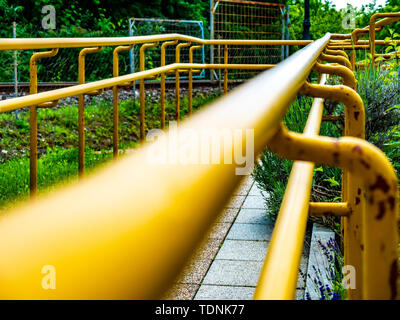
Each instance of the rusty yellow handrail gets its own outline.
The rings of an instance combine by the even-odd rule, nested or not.
[[[209,40],[177,34],[164,34],[162,35],[141,36],[129,37],[110,37],[100,38],[96,37],[90,38],[42,38],[38,39],[4,38],[0,40],[0,50],[23,50],[34,49],[65,48],[94,47],[92,46],[115,46],[137,44],[141,44],[151,42],[158,42],[178,40],[207,45],[263,45],[267,46],[274,45],[282,45],[305,46],[311,43],[311,40],[228,40],[218,39]]]
[[[294,299],[298,274],[302,252],[308,214],[309,202],[313,177],[314,163],[308,162],[295,162],[293,165],[286,191],[276,223],[275,231],[273,233],[265,262],[264,269],[261,274],[255,294],[255,299]],[[314,136],[319,134],[323,110],[324,99],[315,99],[305,128],[304,134]],[[326,78],[324,75],[319,84],[325,84]]]
[[[189,72],[189,93],[192,87],[192,72],[207,69],[224,69],[224,97],[179,124],[179,130],[188,130],[197,135],[208,129],[223,129],[247,133],[241,140],[241,146],[254,141],[254,157],[267,146],[277,154],[295,161],[255,295],[255,299],[294,299],[307,215],[332,215],[342,217],[344,234],[345,262],[357,268],[357,290],[349,290],[350,299],[395,299],[398,199],[397,178],[391,165],[381,151],[364,141],[365,113],[362,101],[356,92],[356,81],[352,70],[354,56],[349,57],[343,49],[356,50],[354,46],[372,46],[378,43],[372,36],[367,43],[352,35],[327,35],[317,41],[225,40],[204,40],[175,34],[124,38],[56,39],[0,40],[0,50],[36,48],[62,48],[66,47],[115,46],[113,78],[87,83],[80,77],[79,85],[8,100],[0,102],[0,112],[43,105],[74,95],[82,95],[112,87],[114,91],[114,155],[118,150],[118,87],[140,79],[141,139],[145,138],[145,79],[161,75],[161,91],[165,93],[165,74],[176,73],[177,117],[179,121],[179,72]],[[219,163],[182,165],[178,162],[153,163],[148,155],[174,145],[178,148],[187,145],[185,140],[175,140],[172,126],[165,136],[150,144],[145,144],[136,151],[72,186],[65,187],[54,194],[8,212],[7,218],[0,221],[0,256],[5,258],[0,265],[0,298],[73,299],[142,299],[159,297],[175,278],[241,179],[236,173],[236,164],[223,162],[224,152],[219,152]],[[278,65],[229,65],[228,56],[229,45],[308,45]],[[314,163],[340,167],[343,171],[342,201],[338,203],[309,203]],[[323,98],[345,103],[344,138],[336,139],[318,136],[323,116]],[[303,135],[289,132],[281,123],[291,103],[298,93],[315,97]],[[118,72],[118,52],[129,49],[140,43],[140,72],[121,76]],[[193,64],[193,51],[205,45],[224,45],[224,64]],[[228,71],[232,69],[268,70],[227,94]],[[57,269],[57,291],[43,290],[41,268],[50,264]],[[161,43],[161,67],[145,71],[145,50]],[[398,18],[396,14],[358,31],[362,34],[378,31]],[[176,44],[176,63],[165,66],[165,46]],[[325,81],[328,74],[343,77],[343,86],[326,86]],[[179,51],[182,46],[189,46],[189,63],[180,63]],[[306,82],[311,70],[320,73],[319,85]],[[161,116],[163,129],[165,124],[165,104]],[[334,62],[327,66],[320,61]]]
[[[9,214],[7,220],[0,224],[0,257],[7,251],[7,260],[0,265],[3,298],[156,298],[169,285],[222,207],[240,180],[240,176],[235,176],[235,165],[190,165],[182,167],[178,164],[153,165],[147,161],[148,146],[140,149],[94,175],[90,176],[77,185],[65,189],[50,199],[43,199]],[[181,124],[181,128],[199,131],[206,127],[236,129],[254,128],[255,153],[259,153],[275,133],[291,102],[302,85],[329,39],[328,35],[290,57],[283,63],[234,90],[222,100],[203,110]],[[19,98],[0,103],[0,110],[11,109],[18,106],[36,104],[55,97],[73,95],[135,79],[138,75],[133,74]],[[43,263],[57,266],[57,290],[50,292],[40,287],[40,268]],[[160,71],[145,70],[140,76],[147,75]],[[23,245],[22,239],[29,239],[30,247]],[[243,101],[247,102],[249,108],[243,109]],[[161,140],[155,145],[162,146],[165,142]],[[186,209],[196,203],[192,211]],[[190,64],[191,68],[203,67]],[[148,261],[144,265],[137,261]],[[149,237],[150,233],[158,236]],[[123,251],[131,253],[126,256]]]

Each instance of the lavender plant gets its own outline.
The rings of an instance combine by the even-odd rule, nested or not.
[[[305,296],[305,300],[312,300],[318,298],[321,300],[343,300],[347,299],[346,290],[343,288],[342,283],[343,277],[342,268],[344,264],[343,257],[339,246],[334,238],[331,238],[325,243],[318,239],[318,244],[322,250],[324,258],[319,260],[324,262],[319,266],[312,265],[314,276],[312,277],[308,273],[307,285],[308,289]],[[302,272],[300,276],[306,277]]]

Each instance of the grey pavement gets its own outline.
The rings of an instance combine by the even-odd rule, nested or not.
[[[266,206],[264,196],[251,177],[248,177],[234,195],[221,216],[214,225],[205,243],[186,268],[174,287],[167,295],[167,299],[223,300],[247,300],[252,299],[266,255],[274,224],[266,217]],[[303,299],[305,290],[305,280],[299,275],[297,299]],[[306,273],[308,259],[303,256],[301,266],[302,273]]]

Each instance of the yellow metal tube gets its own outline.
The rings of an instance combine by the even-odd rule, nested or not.
[[[352,209],[352,215],[342,222],[345,229],[344,236],[344,250],[345,264],[354,266],[357,270],[356,281],[358,284],[356,290],[349,290],[349,298],[354,299],[360,299],[362,291],[362,274],[364,267],[362,263],[362,257],[359,248],[362,244],[362,238],[361,234],[363,230],[362,209],[360,202],[361,197],[360,192],[362,189],[359,179],[352,173],[345,171],[342,176],[342,201],[347,202]],[[363,102],[360,96],[352,89],[346,86],[329,86],[315,85],[306,83],[302,90],[303,94],[310,96],[323,98],[341,102],[345,105],[345,113],[344,120],[345,126],[344,135],[357,137],[365,139],[365,111]]]
[[[166,77],[165,73],[161,73],[161,80],[160,87],[161,85],[160,91],[161,111],[161,129],[165,129],[165,94],[166,96],[165,81]],[[168,46],[175,45],[178,43],[178,39],[173,41],[169,41],[165,42],[161,45],[161,67],[165,66],[166,62],[165,57],[166,47]]]
[[[364,50],[369,49],[369,45],[353,45],[349,44],[351,45],[331,45],[327,48],[334,50]]]
[[[30,194],[31,198],[35,197],[37,193],[37,129],[37,109],[40,104],[35,105],[30,105]],[[37,63],[39,59],[52,57],[56,55],[59,49],[55,48],[50,51],[44,52],[38,52],[33,54],[30,59],[30,94],[32,95],[37,93]]]
[[[113,157],[116,158],[118,157],[119,149],[119,86],[113,86]],[[134,49],[134,44],[129,46],[119,46],[114,49],[113,54],[113,77],[119,77],[119,53],[123,51],[128,51]]]
[[[17,208],[7,213],[7,219],[0,220],[0,257],[5,257],[0,264],[0,298],[9,299],[35,298],[40,299],[147,299],[159,297],[173,281],[220,211],[228,200],[241,179],[236,173],[236,164],[226,164],[182,165],[178,163],[149,163],[149,152],[164,149],[172,140],[167,137],[149,145],[144,145],[135,152],[86,177],[78,184],[63,189],[30,205]],[[278,128],[291,103],[310,72],[317,58],[330,39],[328,34],[290,57],[271,70],[261,74],[234,90],[227,96],[198,112],[179,126],[181,130],[189,129],[196,134],[201,134],[205,128],[223,128],[231,130],[251,130],[254,134],[254,155],[261,153]],[[8,101],[0,101],[0,110],[9,108],[16,103],[27,104],[65,95],[79,94],[86,91],[134,80],[138,74],[104,80],[27,97],[23,97]],[[41,269],[50,265],[56,269],[57,290],[43,290]],[[155,72],[165,72],[168,67],[140,72],[139,76],[147,76]],[[178,148],[186,146],[186,141],[180,141]],[[244,135],[240,143],[250,142]],[[248,108],[243,108],[243,101],[247,102]]]
[[[349,87],[341,85],[330,86],[305,83],[301,91],[302,94],[312,97],[319,97],[333,101],[342,102],[345,106],[345,126],[346,130],[345,134],[361,138],[365,138],[365,111],[364,104],[360,96],[354,90]]]
[[[193,94],[193,69],[189,69],[189,78],[188,97],[188,114],[189,116],[192,115]],[[192,64],[193,62],[193,51],[197,49],[199,49],[203,47],[203,45],[198,45],[200,46],[191,46],[189,49],[189,63]]]
[[[79,177],[82,177],[84,173],[85,163],[85,121],[84,108],[85,104],[84,99],[84,95],[82,94],[78,96],[78,173]],[[102,49],[102,47],[95,48],[85,48],[80,51],[78,59],[78,84],[85,84],[85,58],[87,54],[100,52]]]
[[[265,70],[271,69],[275,67],[275,65],[254,65],[230,64],[226,66],[224,65],[211,64],[185,63],[178,64],[174,63],[164,67],[154,68],[153,69],[108,79],[95,81],[81,85],[80,85],[38,93],[33,97],[27,96],[10,99],[7,100],[7,104],[0,100],[0,113],[10,111],[17,110],[32,105],[32,102],[37,102],[39,103],[51,101],[98,90],[111,87],[115,85],[123,85],[131,82],[135,80],[147,79],[159,74],[171,71],[175,72],[176,68],[183,69],[213,69],[217,68],[240,69]]]
[[[286,300],[295,298],[296,287],[302,252],[309,208],[309,202],[313,178],[314,163],[296,161],[293,165],[280,210],[274,229],[264,264],[255,293],[254,299],[261,300],[269,300],[273,299]],[[318,135],[319,133],[324,106],[324,100],[318,98],[314,100],[304,131],[304,134],[308,136]],[[326,78],[324,74],[319,82],[325,84]]]
[[[176,89],[175,87],[176,105],[176,120],[178,124],[180,121],[180,80],[179,69],[176,69],[175,77]],[[181,48],[185,47],[189,47],[191,45],[191,41],[186,43],[181,43],[176,46],[176,63],[180,63],[180,52]]]
[[[400,12],[395,12],[397,13],[376,13],[370,18],[369,33],[370,48],[371,60],[371,64],[373,68],[375,65],[375,54],[376,48],[375,50],[376,45],[375,40],[376,42],[376,32],[375,27],[385,26],[389,24],[399,20],[400,18]],[[380,18],[385,18],[387,19],[383,19],[378,22],[375,21]]]
[[[356,79],[354,73],[348,68],[338,64],[337,65],[333,64],[328,65],[324,64],[321,64],[317,62],[314,67],[314,71],[315,71],[321,74],[324,73],[326,74],[339,76],[343,78],[343,84],[353,89],[354,90],[356,90]]]
[[[329,62],[338,63],[347,67],[350,69],[351,69],[351,65],[350,61],[346,58],[342,56],[335,56],[322,53],[320,57],[321,60]]]
[[[140,138],[142,142],[145,138],[145,82],[144,84],[145,78],[140,78]],[[156,43],[149,43],[143,44],[140,48],[140,71],[144,71],[145,69],[145,50],[149,48],[152,48],[158,46],[158,42],[154,42]]]
[[[41,103],[51,101],[98,90],[114,86],[115,85],[122,85],[137,80],[150,78],[160,74],[169,72],[170,71],[175,72],[176,68],[183,69],[213,69],[217,68],[240,69],[265,70],[271,69],[275,67],[275,65],[252,65],[232,64],[228,65],[206,64],[194,64],[182,63],[180,64],[171,64],[165,67],[153,68],[153,69],[108,79],[96,81],[92,82],[60,89],[53,90],[36,94],[34,97],[30,96],[19,97],[7,100],[7,104],[0,100],[0,113],[16,110],[29,106],[36,102]]]
[[[337,55],[342,56],[348,60],[349,60],[349,58],[346,52],[342,50],[335,50],[327,49],[326,48],[325,53],[329,55],[335,55],[333,56]]]
[[[69,38],[14,38],[0,39],[0,50],[21,50],[53,48],[55,46],[59,48],[69,48],[101,46],[114,46],[138,44],[153,42],[159,42],[175,40],[190,42],[198,44],[211,45],[240,45],[251,46],[255,45],[270,46],[292,45],[295,46],[305,46],[313,42],[310,40],[225,40],[217,39],[209,40],[178,34],[164,34],[160,35],[155,35],[128,37],[111,37]]]
[[[357,287],[362,285],[362,292],[359,299],[396,299],[397,273],[397,255],[398,235],[397,231],[398,207],[398,181],[393,167],[382,151],[362,139],[347,137],[336,139],[325,137],[312,137],[288,132],[283,126],[269,145],[271,150],[288,159],[307,161],[313,161],[318,164],[338,167],[347,170],[361,181],[361,186],[359,194],[360,200],[355,206],[351,205],[353,209],[357,206],[361,206],[363,229],[361,236],[361,243],[357,250],[361,252],[362,260],[362,272],[361,283],[357,281]],[[355,266],[358,280],[359,267]]]
[[[348,204],[347,202],[336,203],[324,202],[310,202],[309,207],[309,214],[312,216],[338,216],[342,217],[349,216],[351,213],[351,209]]]

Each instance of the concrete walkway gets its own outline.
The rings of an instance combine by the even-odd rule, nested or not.
[[[274,225],[266,216],[265,200],[263,195],[256,185],[251,177],[247,177],[237,190],[208,235],[203,244],[197,251],[171,290],[166,294],[165,299],[182,300],[232,300],[247,300],[252,299],[261,269],[263,265]],[[299,276],[297,295],[297,299],[303,299],[305,283],[303,277]],[[301,267],[303,273],[305,274],[307,269],[307,258],[303,257]],[[307,245],[305,247],[305,256],[307,256]]]

